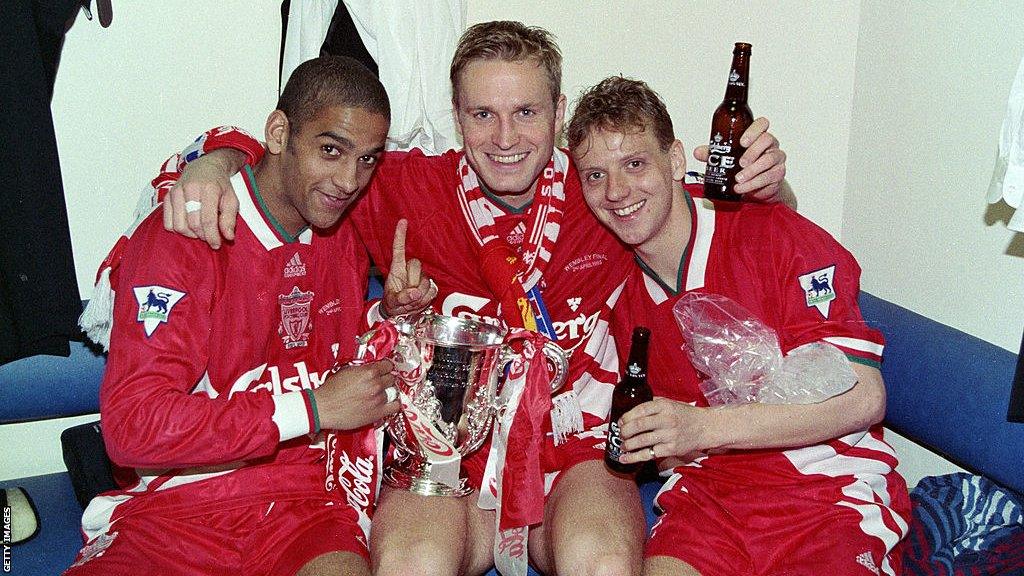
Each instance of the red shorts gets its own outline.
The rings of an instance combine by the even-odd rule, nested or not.
[[[170,517],[151,514],[133,514],[115,521],[106,533],[95,538],[80,551],[74,564],[64,574],[68,576],[104,575],[113,576],[141,574],[230,576],[249,575],[293,575],[308,562],[325,553],[345,550],[368,558],[367,543],[351,508],[328,500],[291,500],[278,502],[254,504],[217,512]]]
[[[686,467],[682,474],[674,473],[656,497],[656,503],[664,512],[654,527],[645,549],[645,556],[668,556],[687,562],[704,576],[732,575],[845,576],[895,575],[900,573],[900,554],[894,549],[906,533],[909,514],[909,501],[903,479],[896,473],[875,477],[876,485],[885,485],[891,497],[889,505],[885,505],[864,480],[851,478],[806,477],[793,484],[756,486],[717,479],[713,481],[695,480]]]
[[[547,424],[548,430],[542,445],[541,464],[545,478],[545,495],[549,495],[563,472],[582,462],[602,459],[604,454],[604,444],[606,436],[606,426],[568,437],[561,445],[555,447],[550,430],[550,420]],[[481,448],[462,461],[462,475],[468,479],[468,483],[472,488],[480,490],[491,444],[489,439]]]

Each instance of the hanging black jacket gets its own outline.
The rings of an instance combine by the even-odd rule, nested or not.
[[[0,35],[0,104],[4,118],[0,128],[0,224],[0,363],[36,354],[69,355],[68,339],[78,334],[75,321],[82,308],[75,275],[67,216],[50,105],[59,56],[67,24],[81,4],[81,0],[9,0],[3,3],[3,31]]]

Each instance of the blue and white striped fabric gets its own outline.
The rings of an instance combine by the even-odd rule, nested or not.
[[[912,492],[914,525],[905,552],[905,568],[907,574],[936,575],[1024,574],[1024,556],[1020,550],[1020,543],[1024,542],[1024,508],[1019,497],[1007,491],[984,477],[965,473],[957,473],[944,476],[924,478]]]

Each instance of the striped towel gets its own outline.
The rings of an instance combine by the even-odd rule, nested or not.
[[[904,573],[908,575],[935,576],[1024,576],[1024,509],[1020,496],[1007,491],[984,477],[965,473],[956,473],[943,476],[924,478],[912,492],[913,518],[908,539],[904,544]]]

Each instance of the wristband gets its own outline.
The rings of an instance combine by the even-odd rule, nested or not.
[[[314,427],[316,428],[311,432],[314,434],[319,433],[321,429],[321,425],[315,396],[312,390],[308,389],[303,390],[309,402],[313,417]]]

